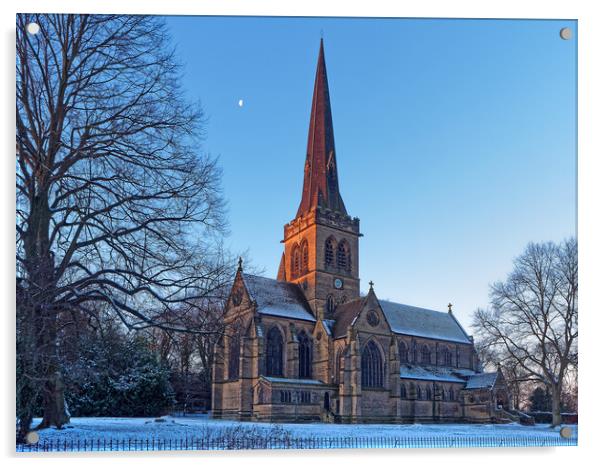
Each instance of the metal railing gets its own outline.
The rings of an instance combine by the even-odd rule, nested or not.
[[[42,452],[155,451],[186,450],[236,450],[259,449],[337,449],[384,448],[388,449],[399,448],[462,448],[485,447],[544,447],[577,446],[577,437],[563,438],[558,435],[549,436],[450,437],[347,437],[235,438],[224,437],[212,438],[200,438],[190,437],[176,438],[114,439],[110,438],[94,439],[85,438],[61,439],[43,439],[33,445],[23,444],[17,445],[17,452]]]

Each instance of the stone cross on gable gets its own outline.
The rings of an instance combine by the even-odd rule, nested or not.
[[[448,303],[448,312],[450,312],[451,314],[452,310],[452,305],[453,307],[452,303]]]

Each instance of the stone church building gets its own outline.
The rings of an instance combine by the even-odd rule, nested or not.
[[[454,316],[451,305],[445,313],[379,299],[371,282],[368,294],[360,295],[359,258],[360,220],[349,215],[340,193],[328,84],[323,45],[321,41],[315,79],[301,201],[294,220],[284,226],[283,251],[277,279],[246,274],[240,262],[226,306],[225,318],[226,332],[215,346],[212,393],[212,413],[215,418],[268,421],[387,422],[494,422],[503,418],[511,402],[502,372],[482,373],[472,340]]]

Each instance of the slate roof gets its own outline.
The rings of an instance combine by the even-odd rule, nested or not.
[[[490,388],[494,386],[497,380],[498,374],[497,372],[492,372],[488,373],[478,373],[473,375],[469,377],[466,383],[465,389],[477,389]]]
[[[335,321],[332,332],[334,338],[339,338],[346,335],[347,329],[353,322],[363,307],[365,298],[358,298],[338,305],[335,311],[334,318]]]
[[[449,312],[440,312],[392,302],[384,300],[378,300],[394,333],[396,333],[442,340],[453,342],[470,344],[471,342],[468,336],[454,317]]]
[[[453,369],[442,367],[428,367],[404,364],[401,364],[400,369],[400,378],[409,379],[424,380],[446,382],[451,382],[464,383],[465,379],[461,378],[458,374],[455,374]]]
[[[279,281],[273,279],[247,274],[243,274],[243,279],[252,299],[257,303],[257,311],[262,314],[271,315],[314,322],[316,321],[306,300],[298,285],[291,283]]]

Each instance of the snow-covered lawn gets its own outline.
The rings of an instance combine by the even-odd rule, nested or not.
[[[287,436],[299,438],[334,437],[351,438],[361,437],[396,438],[412,437],[417,438],[502,438],[522,438],[559,437],[559,428],[552,429],[547,425],[523,426],[515,423],[502,425],[447,424],[443,425],[429,424],[398,425],[390,424],[351,425],[313,423],[309,424],[273,424],[219,420],[214,420],[206,416],[195,416],[177,417],[165,416],[158,423],[155,418],[73,418],[70,425],[61,430],[52,428],[39,431],[40,440],[93,440],[110,438],[114,440],[129,439],[152,439],[213,438],[223,435],[231,436],[235,433],[252,432],[256,434],[276,435],[280,437]],[[572,426],[575,438],[577,434],[577,426]]]

